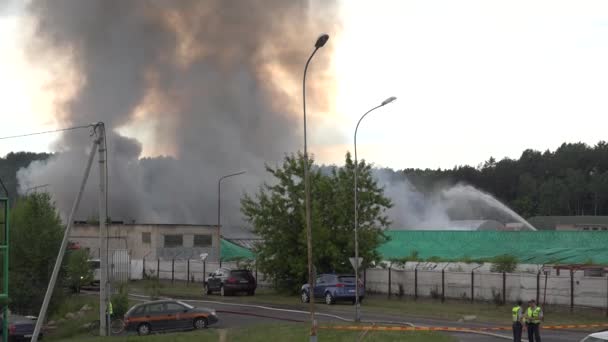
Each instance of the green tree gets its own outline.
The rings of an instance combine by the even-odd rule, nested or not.
[[[511,273],[516,269],[519,262],[517,257],[510,255],[503,255],[497,256],[492,260],[491,272],[506,273]]]
[[[80,292],[80,287],[92,283],[93,279],[93,272],[89,264],[89,253],[85,250],[77,250],[75,251],[71,251],[68,256],[67,269],[67,280],[70,287],[74,292]]]
[[[12,311],[22,314],[38,314],[46,291],[62,239],[63,229],[60,219],[48,193],[35,193],[19,199],[11,213],[10,240],[10,307]],[[61,286],[57,286],[49,308],[51,312],[54,307],[53,303],[57,303],[61,298]],[[58,279],[57,285],[63,285],[63,270]]]
[[[302,154],[286,156],[281,167],[273,168],[267,166],[267,171],[274,177],[275,183],[265,184],[255,196],[246,195],[242,201],[242,211],[264,243],[256,248],[258,267],[266,274],[282,289],[296,291],[307,279],[307,244],[305,224],[304,189],[303,174],[305,165],[311,168],[310,175],[312,212],[313,262],[318,272],[352,272],[348,258],[354,255],[354,223],[353,219],[354,205],[354,165],[348,153],[344,167],[332,168],[330,172],[324,174],[312,167],[313,161],[306,163]],[[359,198],[359,246],[360,254],[366,262],[379,261],[379,256],[375,250],[378,245],[386,239],[382,231],[389,225],[385,212],[391,205],[390,201],[383,196],[383,191],[373,179],[370,166],[361,161],[358,168]]]

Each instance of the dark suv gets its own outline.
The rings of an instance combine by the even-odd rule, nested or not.
[[[243,269],[233,270],[226,268],[221,268],[210,274],[204,283],[206,294],[210,294],[215,291],[219,291],[222,296],[227,296],[239,292],[245,292],[249,295],[254,295],[257,285],[256,279],[255,278],[250,270]]]
[[[327,305],[333,304],[337,301],[352,301],[355,305],[355,298],[356,288],[355,275],[345,274],[323,274],[316,277],[312,300],[323,299]],[[309,288],[309,284],[304,284],[301,288],[301,301],[305,303],[309,302],[311,298],[311,292]],[[362,302],[365,295],[365,290],[363,284],[359,280],[359,301]]]

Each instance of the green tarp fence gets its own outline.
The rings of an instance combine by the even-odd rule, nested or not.
[[[455,261],[483,259],[487,260],[500,255],[512,255],[517,257],[520,263],[545,264],[608,264],[608,232],[594,231],[465,231],[428,231],[390,230],[385,232],[391,239],[379,247],[378,251],[385,260],[406,258],[416,251],[420,259],[427,260],[434,257],[447,261]]]
[[[229,261],[242,259],[247,260],[251,260],[255,259],[254,255],[252,251],[246,248],[242,247],[227,240],[221,239],[221,257],[222,261]]]

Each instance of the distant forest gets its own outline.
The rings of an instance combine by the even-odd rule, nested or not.
[[[523,218],[538,215],[608,215],[608,143],[602,141],[594,146],[589,146],[583,143],[564,143],[553,152],[549,151],[542,152],[529,149],[523,152],[519,159],[506,158],[498,161],[491,157],[476,167],[468,166],[460,166],[449,169],[408,169],[397,171],[390,170],[394,177],[400,178],[404,176],[422,192],[429,191],[441,185],[463,182],[474,186],[493,195],[519,213]],[[0,159],[0,177],[9,190],[11,200],[16,199],[17,189],[16,170],[27,165],[34,160],[42,160],[48,158],[50,154],[42,153],[19,152],[11,153]]]

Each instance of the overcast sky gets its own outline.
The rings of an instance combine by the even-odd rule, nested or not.
[[[359,156],[379,165],[394,167],[448,168],[458,164],[477,165],[492,156],[517,158],[525,148],[553,150],[563,142],[585,142],[591,144],[607,139],[605,116],[608,110],[608,1],[489,1],[406,1],[396,0],[352,1],[341,2],[342,30],[332,34],[329,44],[335,44],[336,50],[333,60],[336,78],[335,112],[311,125],[310,150],[318,155],[322,162],[341,162],[345,151],[352,148],[352,135],[359,116],[389,96],[398,96],[398,101],[371,114],[359,129]],[[0,7],[0,94],[2,101],[0,120],[0,136],[58,128],[52,109],[56,99],[44,65],[33,66],[25,59],[23,50],[28,30],[24,13],[14,2]],[[33,138],[0,141],[0,155],[19,150],[48,151],[57,135],[46,135]]]

